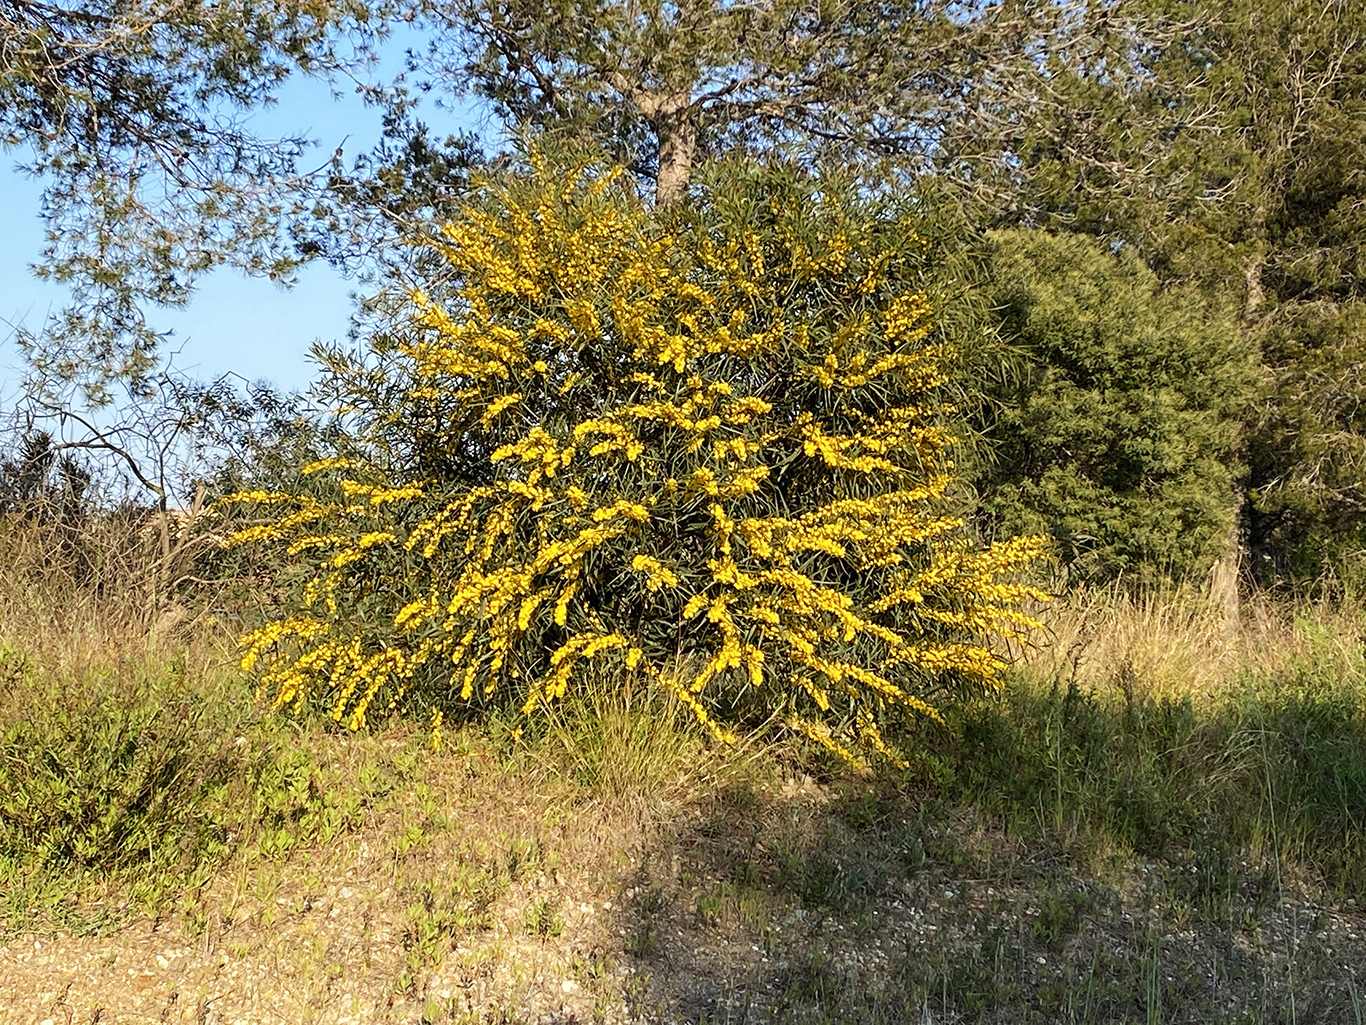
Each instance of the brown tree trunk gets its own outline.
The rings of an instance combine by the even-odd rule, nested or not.
[[[1268,202],[1263,196],[1257,203],[1252,213],[1250,228],[1254,248],[1244,269],[1245,295],[1243,318],[1245,324],[1252,324],[1260,315],[1266,299],[1263,275],[1267,260],[1268,246],[1266,225]]]
[[[1245,323],[1250,323],[1257,318],[1265,301],[1265,293],[1262,277],[1264,258],[1259,252],[1251,258],[1244,270],[1245,280],[1245,300],[1243,318]]]
[[[658,140],[658,164],[656,186],[656,206],[667,207],[686,196],[697,147],[697,129],[693,111],[687,97],[670,97],[662,102],[651,121]]]

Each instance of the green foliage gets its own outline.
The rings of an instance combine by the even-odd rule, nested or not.
[[[338,766],[321,763],[293,726],[260,720],[235,675],[212,671],[189,673],[179,657],[144,656],[86,668],[53,668],[0,643],[0,922],[5,929],[54,926],[77,930],[100,929],[115,925],[121,913],[163,907],[235,854],[281,860],[295,850],[325,844],[359,825],[365,809],[380,800],[393,772],[341,784]],[[95,897],[114,897],[89,907]]]
[[[1361,281],[1362,147],[1365,142],[1362,79],[1366,69],[1361,6],[1344,0],[1326,4],[1305,0],[1128,0],[1115,6],[1116,19],[1134,24],[1179,26],[1179,31],[1138,33],[1124,60],[1058,66],[1053,81],[1059,103],[1027,131],[1014,217],[1022,206],[1035,222],[1137,247],[1163,280],[1194,280],[1235,293],[1249,316],[1281,301],[1355,294]],[[1049,115],[1067,123],[1048,125]]]
[[[876,190],[939,166],[959,184],[974,188],[1019,151],[1020,121],[1041,122],[1040,110],[1053,110],[1050,85],[1059,68],[1088,63],[1108,43],[1107,57],[1132,39],[1128,19],[1105,8],[1008,2],[966,8],[953,0],[931,0],[895,5],[846,0],[775,0],[739,5],[719,0],[641,4],[619,0],[455,0],[428,17],[435,44],[418,61],[437,85],[485,98],[505,125],[597,147],[655,184],[657,199],[666,204],[686,197],[690,176],[709,160],[774,155],[850,169]]]
[[[1361,318],[1353,308],[1366,294],[1366,36],[1366,8],[1349,0],[1320,3],[1309,0],[1131,0],[1119,6],[1125,16],[1184,22],[1185,29],[1130,51],[1141,76],[1116,75],[1108,58],[1089,67],[1060,67],[1055,82],[1058,124],[1030,129],[1041,140],[1022,149],[1021,188],[1003,219],[1015,224],[1023,207],[1033,223],[1095,235],[1108,244],[1135,247],[1164,282],[1196,282],[1240,306],[1248,342],[1263,347],[1263,389],[1247,420],[1245,491],[1250,498],[1241,523],[1256,573],[1265,581],[1286,575],[1302,581],[1342,573],[1341,556],[1361,548],[1360,450],[1363,433],[1356,410],[1361,346]],[[1153,120],[1153,111],[1168,111],[1166,124]]]
[[[243,114],[271,102],[281,82],[294,73],[327,73],[347,63],[343,39],[368,40],[372,32],[368,5],[350,0],[323,4],[276,0],[230,5],[95,1],[89,3],[9,4],[0,18],[0,151],[17,150],[45,184],[43,211],[49,238],[38,272],[73,289],[73,302],[40,331],[18,335],[36,374],[47,384],[77,382],[90,402],[103,405],[124,385],[145,399],[147,378],[161,360],[160,335],[144,320],[148,305],[182,306],[199,275],[223,263],[284,279],[299,265],[288,226],[307,214],[297,162],[306,146],[303,138],[267,139],[253,134]]]
[[[1062,946],[1066,939],[1077,932],[1088,903],[1084,894],[1050,894],[1040,907],[1038,916],[1030,927],[1034,938],[1043,940],[1056,949]]]
[[[143,702],[124,704],[105,693],[87,700],[75,699],[26,719],[7,716],[0,737],[0,845],[13,857],[39,866],[116,872],[136,864],[163,871],[222,848],[224,837],[210,817],[201,818],[206,799],[229,778],[231,761],[218,737],[203,751],[206,714],[202,704],[190,701],[180,706]]]
[[[908,215],[864,203],[851,186],[790,171],[730,171],[710,181],[710,201],[684,217],[653,219],[616,174],[580,168],[563,180],[534,161],[529,176],[493,187],[446,229],[442,249],[460,284],[441,299],[415,294],[415,331],[351,374],[348,404],[359,426],[349,455],[317,462],[294,488],[231,497],[265,516],[235,541],[272,545],[294,558],[291,608],[243,639],[244,663],[279,704],[317,700],[351,728],[409,698],[439,717],[510,691],[528,712],[564,696],[594,662],[663,683],[705,723],[777,714],[836,751],[849,752],[831,731],[887,754],[878,729],[898,717],[937,716],[926,695],[994,687],[1003,663],[989,650],[995,634],[1031,624],[1017,604],[1039,592],[1010,580],[1039,554],[1035,538],[1013,538],[976,552],[943,510],[947,433],[940,393],[948,357],[931,323],[924,247]]]
[[[527,934],[544,939],[561,935],[564,930],[564,920],[562,915],[557,911],[553,902],[547,899],[543,899],[528,907],[525,921]]]
[[[23,517],[44,522],[72,523],[88,512],[88,493],[91,489],[91,476],[88,470],[69,455],[59,455],[51,434],[40,430],[25,432],[18,440],[17,449],[12,458],[0,461],[0,513],[17,514]]]
[[[1213,4],[1202,0],[1127,0],[1109,7],[1114,33],[1094,40],[1100,59],[1053,65],[1054,105],[1040,108],[1040,117],[1024,127],[1019,166],[1007,168],[1015,186],[995,213],[1001,226],[1027,224],[1090,235],[1110,244],[1136,247],[1163,281],[1200,281],[1218,288],[1242,282],[1242,275],[1259,242],[1253,212],[1259,187],[1244,77],[1229,46],[1268,5],[1256,3]]]
[[[582,688],[549,711],[542,740],[553,748],[563,748],[557,760],[577,783],[606,804],[625,803],[641,799],[660,800],[684,787],[689,780],[677,772],[680,765],[701,763],[705,758],[705,745],[690,712],[671,695],[658,689],[634,693],[617,687],[610,670],[585,681]]]
[[[399,976],[397,987],[401,992],[410,989],[420,975],[438,966],[464,935],[493,927],[490,910],[507,885],[506,879],[489,866],[467,864],[462,860],[442,871],[438,878],[416,885],[408,895],[407,924],[401,939],[407,970]]]
[[[1328,573],[1340,578],[1359,576],[1366,547],[1366,374],[1366,300],[1284,304],[1256,326],[1265,368],[1260,398],[1249,419],[1248,450],[1253,485],[1250,532],[1256,569],[1308,581]]]
[[[1133,252],[1112,253],[1086,236],[1056,236],[1040,231],[993,232],[986,290],[1006,348],[983,356],[1002,360],[1001,367],[969,366],[986,391],[980,407],[979,463],[971,478],[980,495],[980,513],[989,531],[1046,533],[1056,540],[1060,556],[1076,579],[1149,581],[1200,574],[1229,549],[1235,513],[1237,417],[1252,385],[1252,360],[1231,317],[1192,288],[1164,288]]]
[[[12,925],[27,920],[30,902],[58,878],[66,895],[95,879],[130,881],[148,895],[178,885],[204,862],[214,863],[227,850],[229,828],[221,813],[221,798],[242,769],[220,704],[192,694],[132,693],[146,680],[129,681],[125,692],[98,677],[63,679],[9,653],[1,663],[9,668],[0,704],[0,889],[11,897],[0,911]],[[149,674],[167,668],[152,665]]]

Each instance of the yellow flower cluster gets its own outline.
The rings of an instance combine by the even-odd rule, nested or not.
[[[613,176],[577,171],[562,181],[537,168],[532,183],[467,210],[445,232],[441,248],[460,284],[447,302],[414,292],[414,337],[398,347],[412,401],[421,403],[451,459],[467,460],[457,481],[419,464],[401,479],[352,459],[319,460],[303,469],[313,482],[298,495],[248,491],[231,499],[279,513],[238,533],[236,543],[275,543],[313,574],[300,589],[300,609],[243,637],[243,665],[280,704],[323,696],[337,720],[358,729],[376,703],[391,708],[417,687],[440,745],[443,701],[473,702],[512,688],[528,713],[564,696],[585,668],[658,680],[721,739],[734,739],[716,714],[736,688],[756,689],[793,728],[851,761],[860,750],[899,761],[885,730],[890,715],[939,718],[921,688],[949,683],[998,687],[1003,667],[992,642],[1036,627],[1022,607],[1045,596],[1019,579],[1044,552],[1038,539],[1016,539],[979,550],[964,542],[961,521],[938,510],[947,491],[948,407],[936,398],[950,354],[933,340],[932,306],[923,291],[905,289],[866,230],[842,226],[813,234],[781,204],[741,230],[659,230]]]

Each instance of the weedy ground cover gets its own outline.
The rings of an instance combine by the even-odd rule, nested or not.
[[[722,747],[666,694],[591,687],[530,723],[514,707],[479,724],[450,724],[436,752],[426,724],[392,720],[355,734],[322,717],[274,715],[257,704],[229,663],[229,631],[206,622],[177,637],[75,610],[66,622],[9,608],[0,663],[0,947],[30,933],[99,952],[111,985],[90,997],[114,1011],[135,938],[171,934],[219,977],[269,962],[274,983],[325,1019],[344,1003],[372,1021],[534,1020],[550,1007],[572,1006],[583,1020],[776,1021],[1362,1021],[1359,965],[1365,962],[1366,668],[1354,605],[1244,606],[1237,617],[1196,594],[1143,603],[1114,596],[1063,604],[1051,613],[1055,645],[1026,653],[1001,696],[955,706],[948,730],[918,733],[910,766],[861,776],[809,740],[773,735],[744,750]],[[198,999],[187,974],[177,982],[182,1000]]]
[[[1209,701],[1146,695],[1136,689],[1122,665],[1112,687],[1089,690],[1074,682],[1022,680],[999,701],[962,709],[955,720],[956,734],[941,749],[926,753],[918,772],[951,804],[972,806],[999,816],[1007,829],[1035,836],[1065,836],[1070,845],[1114,847],[1151,857],[1189,857],[1193,873],[1210,873],[1208,900],[1218,899],[1219,874],[1245,850],[1312,869],[1336,892],[1357,898],[1366,886],[1366,675],[1335,676],[1324,666],[1293,665],[1272,676],[1250,676],[1238,687]]]

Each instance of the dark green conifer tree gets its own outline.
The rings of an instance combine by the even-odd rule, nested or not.
[[[1129,0],[1121,6],[1136,18],[1157,17],[1187,24],[1189,31],[1128,55],[1142,75],[1112,77],[1105,62],[1060,70],[1055,82],[1068,123],[1039,123],[1020,147],[1017,203],[997,209],[998,218],[1089,234],[1112,246],[1134,247],[1165,283],[1193,283],[1238,305],[1244,338],[1260,364],[1256,402],[1248,403],[1244,428],[1241,527],[1253,568],[1263,579],[1342,572],[1342,559],[1362,550],[1366,516],[1360,481],[1366,478],[1366,330],[1366,248],[1366,7],[1351,0],[1230,0]],[[1172,112],[1165,125],[1150,115],[1159,108]]]
[[[976,415],[981,432],[974,478],[986,531],[1050,533],[1074,579],[1146,582],[1199,575],[1226,552],[1235,514],[1237,415],[1250,387],[1250,363],[1234,316],[1191,286],[1163,289],[1155,275],[1132,250],[1116,254],[1086,236],[1017,229],[992,233],[986,296],[1004,347],[994,354],[1002,363],[996,376],[968,367],[985,393]]]

